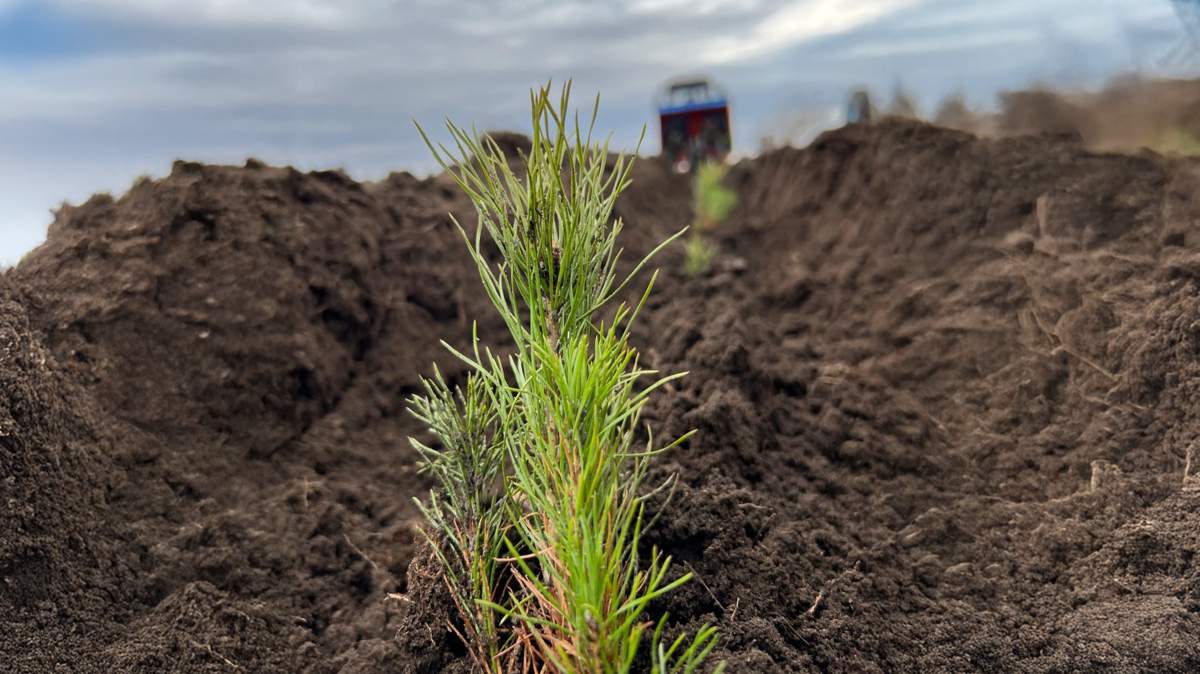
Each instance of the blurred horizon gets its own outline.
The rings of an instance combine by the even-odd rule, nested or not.
[[[615,146],[629,149],[645,124],[647,155],[659,150],[653,98],[663,81],[682,74],[705,73],[730,93],[735,155],[755,154],[763,137],[801,143],[817,131],[837,125],[850,90],[866,86],[881,105],[903,87],[927,118],[946,97],[961,96],[974,108],[993,108],[999,92],[1038,86],[1056,89],[1094,89],[1122,74],[1189,77],[1192,63],[1172,59],[1185,35],[1171,2],[1164,0],[1014,0],[1002,4],[975,0],[471,0],[455,4],[453,13],[434,0],[262,0],[251,4],[216,0],[0,0],[0,174],[0,265],[10,265],[43,240],[52,209],[65,200],[77,204],[96,192],[123,193],[138,175],[164,176],[175,159],[237,164],[249,157],[305,169],[342,167],[358,180],[380,179],[393,169],[425,174],[435,167],[410,120],[434,129],[446,117],[480,129],[525,130],[528,89],[542,83],[573,78],[576,102],[587,105],[598,90],[602,96],[598,129],[613,129]]]

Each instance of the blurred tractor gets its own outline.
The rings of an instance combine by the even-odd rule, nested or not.
[[[722,162],[731,151],[731,140],[728,105],[724,92],[713,85],[706,78],[688,78],[671,81],[661,89],[657,103],[661,128],[662,154],[669,159],[677,171],[690,172],[706,161]]]
[[[865,89],[858,89],[853,92],[848,102],[846,113],[846,124],[870,124],[872,121],[872,106],[869,94]]]

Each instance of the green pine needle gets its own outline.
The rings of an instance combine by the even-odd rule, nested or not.
[[[716,645],[716,630],[708,626],[668,644],[661,639],[665,619],[648,616],[651,603],[689,581],[690,573],[673,579],[670,559],[651,549],[648,559],[640,557],[645,515],[643,488],[652,456],[676,445],[635,447],[642,409],[652,391],[682,374],[660,376],[639,366],[637,351],[629,343],[630,328],[653,285],[652,278],[636,307],[618,306],[610,323],[600,324],[596,314],[629,284],[651,257],[681,234],[668,238],[624,276],[618,275],[620,220],[611,217],[618,196],[630,183],[631,159],[608,156],[608,141],[593,140],[598,98],[586,127],[569,111],[569,82],[555,101],[548,86],[531,92],[532,140],[523,175],[514,172],[497,142],[446,122],[454,149],[432,143],[421,130],[435,157],[474,202],[479,222],[473,233],[458,225],[488,296],[512,334],[516,353],[502,361],[475,341],[472,355],[451,350],[469,366],[465,388],[453,395],[438,372],[409,406],[440,441],[437,448],[413,441],[437,486],[421,507],[431,527],[430,535],[465,626],[463,636],[478,667],[488,672],[556,670],[565,674],[625,674],[643,657],[658,674],[697,672]],[[500,253],[500,263],[492,263],[483,252],[485,235]]]

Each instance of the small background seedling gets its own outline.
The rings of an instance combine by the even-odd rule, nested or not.
[[[725,220],[737,205],[737,194],[722,183],[728,168],[723,164],[708,161],[700,166],[693,181],[693,206],[695,222],[685,247],[685,273],[694,276],[704,273],[709,268],[717,250],[715,245],[708,236],[721,222]]]

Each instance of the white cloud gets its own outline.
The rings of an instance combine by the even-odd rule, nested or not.
[[[495,36],[501,33],[506,33],[561,29],[584,26],[620,15],[619,9],[615,13],[612,5],[576,1],[550,2],[543,1],[536,3],[522,3],[520,7],[507,7],[502,3],[497,3],[489,12],[460,14],[450,19],[449,24],[464,33],[480,36]],[[545,51],[556,51],[550,48]]]
[[[408,121],[414,117],[433,127],[444,116],[485,129],[525,125],[526,88],[551,78],[574,77],[580,101],[602,90],[601,125],[618,130],[617,144],[631,145],[643,121],[653,123],[652,98],[659,82],[698,67],[717,77],[735,98],[735,147],[751,147],[776,113],[802,96],[826,116],[852,82],[879,83],[898,75],[936,82],[959,76],[983,89],[995,86],[995,73],[1012,64],[944,60],[949,52],[996,54],[998,41],[1020,44],[1023,63],[1043,55],[1043,16],[1062,15],[1068,38],[1113,32],[1110,14],[1141,28],[1178,27],[1167,0],[823,0],[45,0],[78,25],[96,16],[99,31],[68,52],[8,60],[0,43],[0,197],[0,260],[44,233],[48,209],[64,196],[78,201],[94,190],[120,188],[141,172],[164,172],[177,156],[236,163],[248,155],[310,167],[344,165],[360,178],[375,178],[389,168],[429,168],[428,158]],[[880,74],[879,60],[899,55],[911,72]],[[0,13],[22,4],[22,0],[0,0]],[[1113,69],[1110,49],[1101,60]],[[656,149],[652,127],[647,149]]]
[[[762,8],[763,4],[762,0],[628,0],[626,10],[634,15],[649,15],[658,14],[663,15],[678,14],[682,12],[700,14],[709,14],[721,11],[745,12],[752,11]]]
[[[140,17],[168,23],[188,23],[199,22],[230,25],[303,25],[323,27],[344,26],[353,18],[379,3],[330,0],[54,0],[61,9],[69,11],[80,10],[124,17]]]
[[[1084,32],[1098,21],[1108,24],[1124,19],[1140,21],[1175,20],[1169,0],[1056,0],[1050,3],[1043,0],[1006,0],[992,3],[962,2],[927,4],[921,12],[914,12],[896,22],[895,26],[908,30],[951,29],[965,29],[977,31],[982,26],[1019,24],[1027,28],[1047,26]]]
[[[1036,30],[1016,29],[983,33],[957,33],[933,38],[927,37],[883,41],[875,43],[858,45],[841,53],[847,58],[880,58],[919,54],[937,54],[1000,45],[1007,45],[1017,48],[1022,45],[1038,41],[1041,36]]]
[[[845,32],[886,15],[917,4],[918,0],[812,0],[787,5],[762,19],[749,35],[724,35],[714,39],[702,53],[705,61],[711,64],[726,63],[758,56],[819,37]]]
[[[281,63],[279,55],[263,54],[257,69],[248,69],[238,55],[188,50],[151,53],[109,54],[74,60],[58,60],[30,65],[0,65],[0,90],[4,91],[5,103],[0,108],[0,122],[34,121],[102,126],[106,120],[139,111],[225,111],[272,104],[303,103],[305,98],[304,83],[313,72],[299,67],[292,73],[287,65],[320,60],[302,52],[289,56]]]

